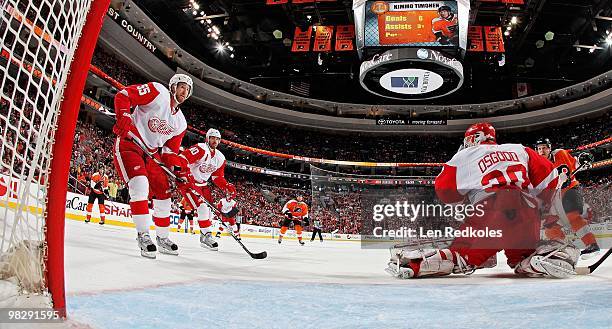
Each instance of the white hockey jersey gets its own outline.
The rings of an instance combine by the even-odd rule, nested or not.
[[[178,146],[174,145],[173,149],[178,147],[187,127],[186,119],[180,109],[173,110],[171,107],[171,95],[167,88],[162,84],[155,82],[145,84],[128,86],[118,93],[129,97],[129,103],[126,103],[125,97],[116,97],[115,103],[116,111],[118,112],[130,106],[134,107],[131,116],[138,135],[139,135],[149,149],[154,149],[166,146],[166,143],[173,138],[179,137]]]
[[[211,150],[207,143],[199,143],[182,152],[181,155],[187,159],[188,165],[193,176],[197,183],[202,184],[206,183],[211,178],[217,186],[224,188],[227,184],[224,177],[224,170],[226,162],[225,156],[218,150]]]
[[[519,144],[485,144],[464,149],[460,151],[449,161],[445,164],[442,171],[436,179],[435,186],[438,196],[444,203],[460,202],[466,195],[472,204],[478,203],[492,193],[491,189],[515,189],[527,192],[534,196],[538,196],[543,189],[555,189],[557,185],[557,173],[552,163],[547,159],[539,155],[532,149]]]

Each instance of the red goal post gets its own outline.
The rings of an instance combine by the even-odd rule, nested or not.
[[[93,53],[110,0],[43,0],[39,1],[10,0],[2,2],[0,9],[0,48],[6,60],[0,60],[0,94],[2,102],[0,109],[0,175],[4,188],[0,187],[0,270],[1,278],[17,282],[16,289],[21,294],[50,295],[53,308],[65,318],[64,261],[64,234],[65,206],[72,147],[81,98]]]

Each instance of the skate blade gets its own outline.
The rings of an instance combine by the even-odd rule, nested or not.
[[[218,251],[218,247],[211,247],[203,243],[199,244],[205,249],[213,251]]]
[[[160,248],[159,251],[161,253],[169,255],[173,255],[177,256],[178,255],[178,251],[171,250]]]
[[[593,252],[585,254],[582,254],[580,257],[581,260],[588,260],[593,258],[597,256],[602,252],[598,250],[598,251]]]
[[[147,258],[152,259],[156,259],[156,253],[154,252],[149,252],[141,250],[141,256]]]

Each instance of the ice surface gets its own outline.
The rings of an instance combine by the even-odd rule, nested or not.
[[[501,253],[496,268],[479,271],[470,276],[456,275],[443,278],[416,280],[396,280],[383,271],[389,254],[387,250],[362,250],[357,242],[309,242],[300,247],[295,240],[288,240],[279,245],[272,239],[245,239],[245,243],[255,251],[267,250],[269,257],[264,260],[251,260],[230,237],[221,238],[219,253],[200,248],[197,235],[171,233],[170,237],[179,245],[180,256],[159,254],[155,260],[141,258],[136,242],[134,229],[82,223],[68,220],[66,230],[66,283],[68,312],[72,320],[99,328],[201,328],[205,327],[240,328],[280,328],[295,327],[316,328],[373,327],[414,328],[612,328],[612,267],[609,260],[595,274],[563,280],[515,278]]]

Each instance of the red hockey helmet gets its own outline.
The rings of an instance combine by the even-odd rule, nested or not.
[[[489,123],[484,122],[482,123],[477,123],[470,126],[466,131],[464,137],[464,148],[475,146],[483,143],[484,142],[495,142],[496,138],[495,128]]]

